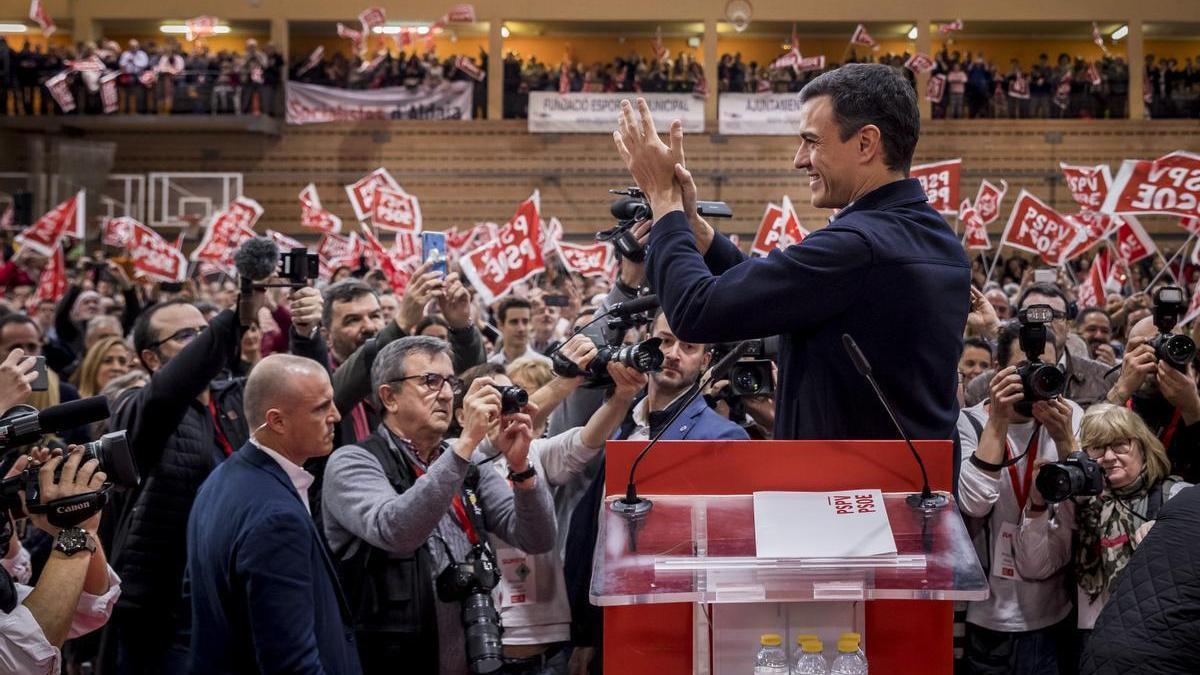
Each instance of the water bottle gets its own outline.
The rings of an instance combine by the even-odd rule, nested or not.
[[[831,666],[830,675],[867,675],[866,662],[857,654],[858,648],[857,643],[851,639],[844,639],[838,641],[838,650],[839,654]]]
[[[856,645],[856,653],[862,660],[864,664],[864,675],[868,672],[869,668],[865,654],[861,646],[861,634],[857,632],[848,632],[842,634],[839,640],[852,640]]]
[[[828,675],[829,671],[828,663],[823,654],[823,645],[819,640],[808,639],[803,641],[799,644],[800,649],[792,671],[792,675]]]
[[[755,657],[754,675],[789,675],[789,667],[785,650],[782,645],[782,637],[778,634],[763,634],[760,639],[760,648]]]

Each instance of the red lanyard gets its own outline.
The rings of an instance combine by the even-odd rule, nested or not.
[[[209,402],[209,409],[213,422],[215,431],[216,439],[226,457],[232,456],[234,449],[222,430],[218,413],[215,403],[210,393]]]
[[[456,519],[460,527],[466,535],[471,544],[475,545],[479,543],[479,538],[475,528],[468,515],[460,493],[456,493],[453,498],[452,505]],[[425,472],[415,463],[411,463],[412,466],[419,479]]]
[[[1034,465],[1038,455],[1041,426],[1040,423],[1035,423],[1032,434],[1026,448],[1024,458],[1026,463],[1023,483],[1018,483],[1018,478],[1016,464],[1009,464],[1008,468],[1012,485],[1020,510],[1024,511],[1029,496],[1033,473]],[[1010,461],[1015,457],[1010,443],[1006,438],[1006,453]]]
[[[1181,420],[1181,411],[1176,407],[1167,426],[1159,431],[1158,436],[1165,449],[1170,449],[1174,436],[1178,429],[1179,424]],[[1126,401],[1126,406],[1129,410],[1133,410],[1133,402],[1132,398]]]

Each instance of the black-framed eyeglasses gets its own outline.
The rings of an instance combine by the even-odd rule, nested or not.
[[[207,325],[199,327],[190,327],[181,329],[161,340],[150,343],[149,348],[152,350],[156,350],[164,344],[171,341],[177,341],[183,343],[189,342],[205,330],[207,329]]]
[[[463,393],[464,389],[464,384],[462,380],[456,376],[452,375],[447,376],[436,373],[426,373],[422,374],[403,377],[389,381],[389,384],[415,379],[419,379],[428,391],[433,392],[440,392],[445,383],[449,383],[451,390],[454,395],[459,395]]]

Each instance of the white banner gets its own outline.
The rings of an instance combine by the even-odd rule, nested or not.
[[[656,129],[665,134],[674,118],[682,120],[684,132],[695,133],[704,132],[704,99],[689,94],[650,93],[646,94],[596,93],[580,93],[560,94],[556,92],[536,91],[530,93],[528,116],[528,131],[535,133],[611,133],[617,129],[621,100],[634,102],[637,96],[645,98],[650,108]]]
[[[436,87],[411,90],[405,87],[393,87],[371,90],[352,90],[309,84],[287,82],[287,124],[306,124],[339,121],[353,121],[375,119],[414,120],[471,120],[473,82],[444,82]]]
[[[723,93],[719,99],[719,133],[725,135],[780,135],[795,136],[799,128],[801,102],[797,93],[769,93],[757,94]]]

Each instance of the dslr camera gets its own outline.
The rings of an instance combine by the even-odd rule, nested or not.
[[[1159,334],[1147,343],[1153,348],[1159,361],[1164,361],[1180,372],[1186,372],[1187,366],[1196,355],[1196,344],[1190,336],[1171,333],[1188,308],[1183,289],[1176,286],[1164,286],[1154,294],[1153,319]]]
[[[1064,461],[1047,464],[1041,467],[1035,482],[1037,488],[1045,500],[1051,503],[1057,503],[1076,496],[1097,496],[1103,491],[1105,484],[1104,473],[1098,462],[1092,459],[1084,451],[1076,451],[1067,456]],[[1026,460],[1033,461],[1033,457]]]
[[[729,385],[721,390],[716,398],[727,402],[749,396],[769,396],[775,393],[772,363],[778,352],[778,335],[767,338],[748,341],[750,345],[745,353],[730,369],[724,379],[729,380]],[[712,349],[712,363],[718,362],[739,343],[719,343]]]
[[[461,618],[466,639],[466,650],[469,667],[472,673],[494,673],[503,666],[504,661],[501,637],[503,630],[491,593],[500,580],[500,574],[488,549],[481,545],[475,545],[462,562],[452,562],[438,575],[435,585],[439,599],[444,602],[461,602]]]
[[[98,505],[79,505],[80,498],[106,494],[108,489],[124,490],[139,484],[140,477],[136,464],[127,441],[126,432],[122,430],[103,435],[100,439],[82,445],[80,451],[82,455],[80,464],[96,458],[99,462],[98,470],[105,472],[108,482],[102,491],[58,500],[47,504],[40,496],[39,472],[41,465],[31,465],[18,475],[0,480],[0,509],[13,521],[23,519],[30,513],[47,513],[52,524],[58,525],[57,518],[69,519],[81,514],[80,522],[102,507],[107,498],[100,496]],[[55,483],[60,480],[63,467],[61,463],[54,473]],[[24,502],[20,496],[23,490],[25,494]]]
[[[1032,414],[1033,402],[1053,399],[1065,392],[1066,378],[1065,373],[1055,364],[1046,364],[1041,361],[1041,357],[1050,336],[1048,327],[1053,319],[1053,309],[1047,305],[1033,305],[1019,311],[1019,345],[1028,362],[1018,368],[1025,397],[1015,407],[1018,413],[1027,416]]]
[[[560,376],[570,378],[585,376],[585,387],[605,387],[612,384],[612,379],[607,370],[609,362],[619,363],[645,373],[660,371],[664,360],[660,338],[654,337],[635,344],[598,345],[598,352],[583,370],[559,351],[555,352],[551,358],[553,371]]]
[[[637,263],[643,262],[645,258],[645,249],[638,242],[632,231],[632,227],[637,223],[654,218],[648,199],[638,187],[609,190],[611,194],[623,195],[611,205],[611,213],[618,223],[614,228],[596,234],[596,241],[610,242],[621,256]],[[731,218],[733,212],[725,202],[697,201],[698,212],[701,216]]]
[[[529,403],[529,396],[526,390],[518,386],[491,385],[500,393],[502,399],[501,410],[501,415],[509,415],[518,413]]]

